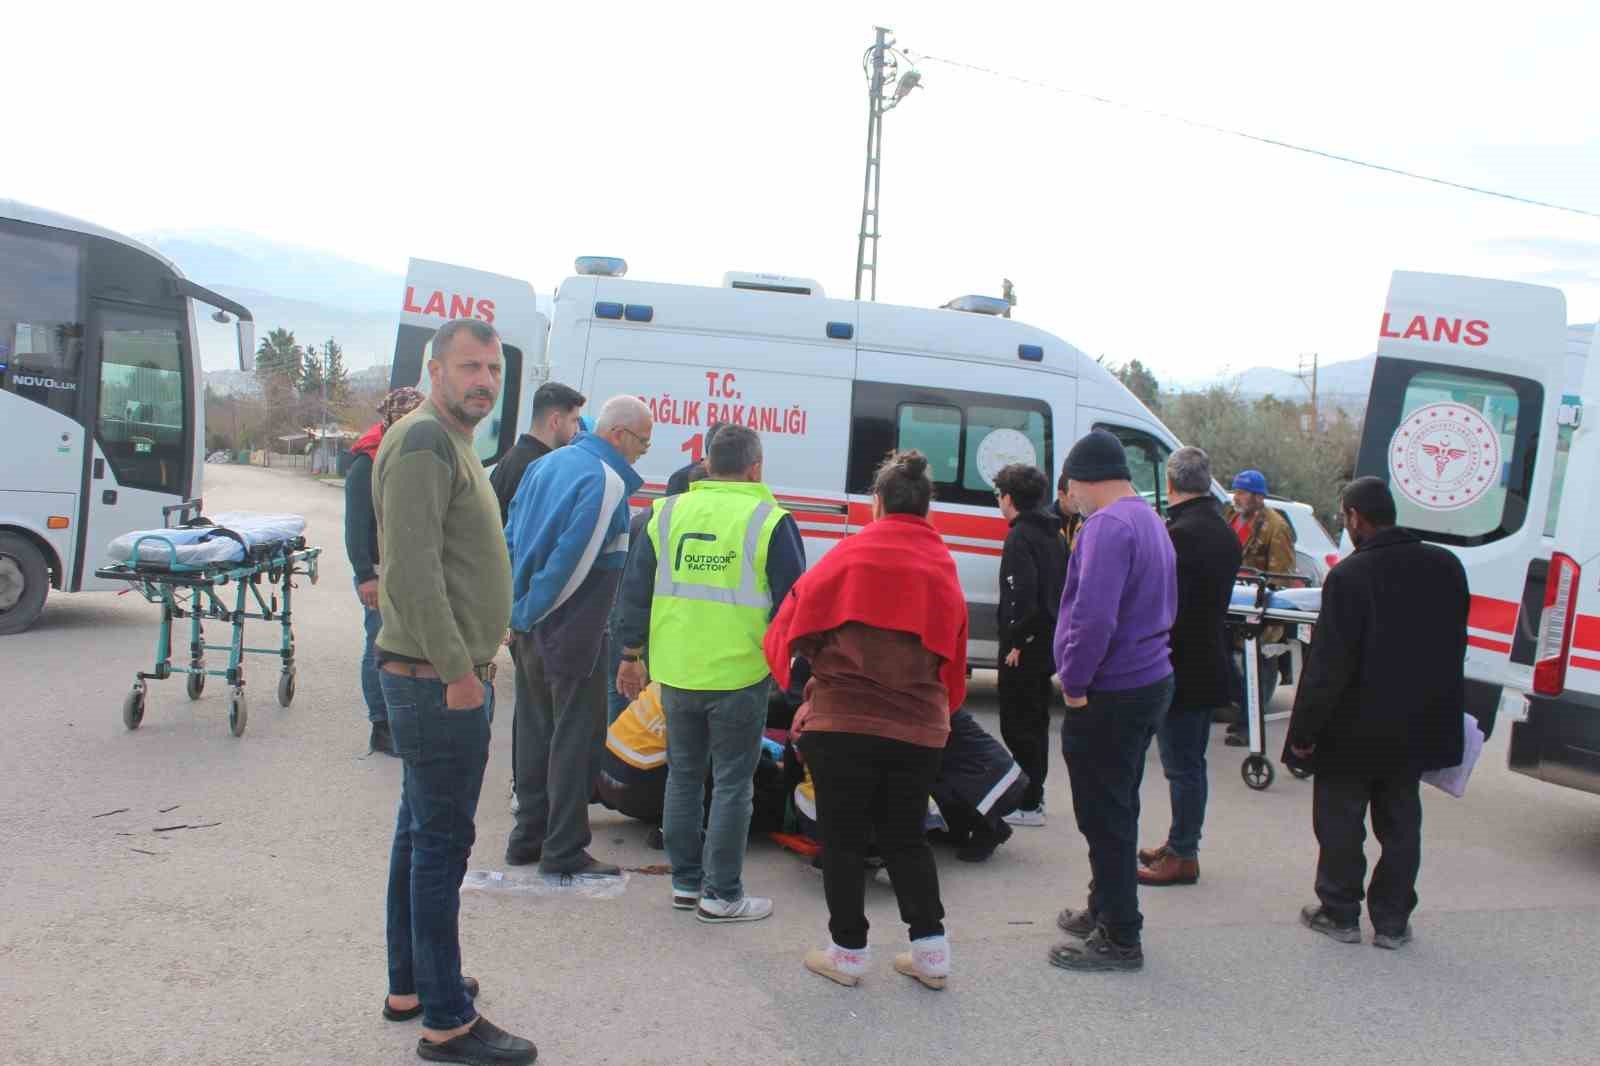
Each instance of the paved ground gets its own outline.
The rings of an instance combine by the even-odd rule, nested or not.
[[[1400,954],[1335,944],[1300,929],[1295,913],[1311,894],[1310,784],[1284,776],[1265,794],[1244,789],[1237,750],[1215,746],[1203,879],[1198,887],[1145,891],[1148,966],[1141,975],[1071,976],[1045,964],[1056,909],[1081,899],[1087,866],[1058,760],[1049,781],[1050,825],[1019,833],[987,866],[940,860],[957,970],[949,991],[933,994],[892,973],[889,959],[903,937],[889,890],[869,885],[877,954],[872,979],[849,991],[805,973],[799,956],[826,936],[820,881],[804,863],[761,841],[752,845],[747,883],[777,899],[777,915],[762,924],[712,930],[669,908],[665,878],[635,875],[620,898],[465,896],[462,931],[469,971],[483,980],[485,1014],[539,1042],[544,1063],[947,1063],[1594,1063],[1600,1023],[1600,800],[1507,773],[1503,731],[1494,738],[1465,801],[1429,792],[1417,942]],[[154,610],[131,596],[54,597],[35,630],[3,641],[6,736],[0,763],[0,1061],[7,1063],[396,1063],[414,1061],[415,1026],[382,1022],[384,878],[400,765],[365,752],[356,670],[360,623],[341,544],[342,494],[293,472],[208,466],[206,498],[212,507],[302,511],[327,552],[323,580],[301,600],[299,696],[291,710],[275,706],[270,661],[253,672],[248,734],[230,737],[218,687],[190,705],[178,682],[154,683],[144,728],[127,734],[118,707],[134,669],[149,665]],[[495,868],[506,837],[509,727],[499,718],[475,866]],[[596,808],[597,852],[631,867],[656,862],[641,827]],[[1160,840],[1168,806],[1153,752],[1143,839]],[[994,730],[993,683],[980,674],[973,704]],[[216,826],[154,834],[154,826],[209,822]],[[510,713],[510,678],[501,679],[501,708]]]

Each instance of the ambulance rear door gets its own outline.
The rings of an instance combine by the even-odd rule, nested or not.
[[[1373,379],[1355,473],[1387,479],[1396,501],[1399,524],[1455,552],[1465,565],[1472,595],[1468,643],[1469,710],[1491,725],[1502,685],[1524,692],[1529,687],[1549,553],[1545,527],[1554,470],[1565,358],[1565,299],[1558,290],[1519,283],[1396,271],[1381,320]]]

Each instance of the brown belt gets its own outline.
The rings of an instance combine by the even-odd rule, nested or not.
[[[384,671],[400,676],[428,679],[440,679],[438,671],[428,663],[414,663],[395,660],[383,662],[381,667]],[[474,666],[472,672],[483,683],[492,685],[496,676],[496,663],[492,663]]]

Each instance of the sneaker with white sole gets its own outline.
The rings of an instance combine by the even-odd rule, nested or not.
[[[758,921],[769,917],[773,911],[773,901],[768,898],[747,895],[732,902],[703,896],[699,901],[696,915],[699,921],[715,924]]]
[[[810,971],[847,987],[855,987],[866,972],[870,959],[870,946],[859,949],[846,949],[831,943],[827,948],[809,951],[804,958],[804,965]]]
[[[701,901],[701,894],[697,891],[687,891],[674,888],[672,892],[672,905],[674,909],[683,910],[695,910]]]
[[[1031,809],[1019,809],[1003,817],[1005,823],[1015,827],[1043,827],[1046,823],[1042,804],[1039,808]]]
[[[912,941],[911,951],[896,955],[894,966],[897,972],[914,979],[930,989],[943,990],[950,974],[950,948],[947,936],[939,935]]]

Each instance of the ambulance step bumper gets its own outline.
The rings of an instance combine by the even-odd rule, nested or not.
[[[1513,722],[1508,763],[1511,770],[1548,782],[1600,795],[1600,696],[1569,692],[1556,698],[1529,696],[1526,720]]]

